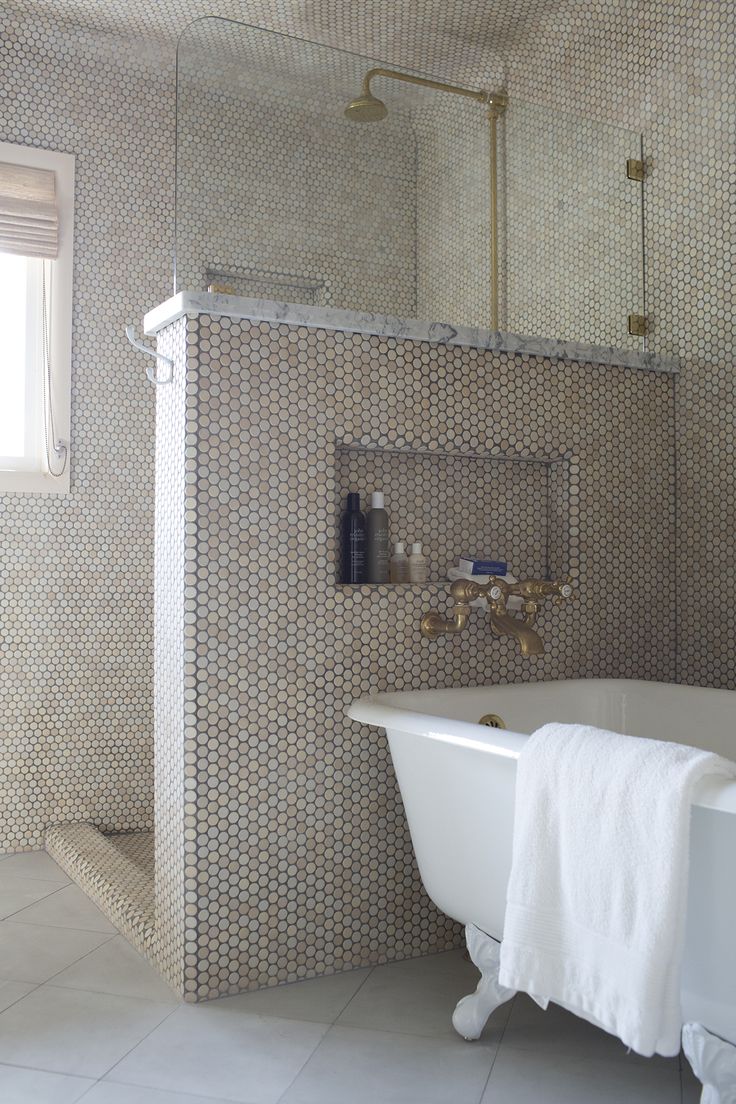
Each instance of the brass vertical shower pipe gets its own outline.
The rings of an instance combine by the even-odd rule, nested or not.
[[[491,254],[490,291],[491,326],[493,330],[499,330],[499,249],[498,216],[498,120],[503,114],[508,104],[508,97],[505,93],[498,92],[489,94],[488,104],[490,169],[490,250]]]
[[[373,68],[365,74],[359,96],[348,104],[344,111],[345,117],[354,122],[377,122],[387,117],[388,110],[385,104],[373,94],[370,85],[373,78],[382,77],[397,80],[444,92],[471,98],[486,105],[490,132],[490,169],[489,192],[490,236],[490,295],[491,329],[499,330],[499,254],[498,231],[498,168],[497,127],[498,119],[503,115],[508,104],[508,95],[501,91],[490,92],[470,89],[409,74],[401,71],[383,68]]]

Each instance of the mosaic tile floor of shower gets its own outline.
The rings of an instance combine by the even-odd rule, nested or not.
[[[84,891],[121,933],[141,952],[148,950],[155,936],[154,877],[154,834],[150,832],[104,834],[93,826],[85,823],[71,823],[53,827],[46,833],[46,850],[66,875]]]
[[[470,1045],[457,1037],[450,1026],[450,1013],[458,997],[475,986],[477,973],[458,951],[331,976],[199,1005],[183,1005],[97,908],[48,855],[38,852],[0,857],[0,1099],[5,1104],[225,1104],[569,1104],[697,1104],[700,1087],[677,1060],[646,1060],[626,1053],[618,1041],[556,1008],[545,1013],[521,996],[495,1012],[481,1040]]]

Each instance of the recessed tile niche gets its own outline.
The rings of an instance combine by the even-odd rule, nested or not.
[[[548,577],[566,575],[572,570],[571,515],[578,498],[574,488],[576,466],[569,456],[528,456],[487,451],[421,450],[398,447],[368,447],[342,440],[336,447],[336,485],[335,524],[337,533],[348,492],[359,492],[363,511],[368,509],[372,491],[383,491],[389,519],[391,543],[421,541],[428,565],[428,583],[446,583],[448,569],[456,565],[460,555],[480,555],[508,562],[510,572],[518,577]],[[335,568],[339,580],[339,538]]]

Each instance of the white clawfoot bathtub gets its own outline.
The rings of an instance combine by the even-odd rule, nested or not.
[[[477,993],[461,1002],[454,1021],[461,1033],[476,1038],[492,1009],[512,994],[497,987],[497,942],[502,939],[506,889],[511,863],[516,760],[528,734],[549,721],[586,723],[635,736],[661,738],[705,748],[736,760],[736,692],[627,680],[572,680],[464,689],[389,693],[354,702],[347,713],[353,720],[385,728],[422,879],[430,898],[447,914],[466,925],[471,956],[483,974]],[[707,1033],[690,1032],[685,1041],[696,1073],[706,1085],[703,1101],[736,1102],[736,782],[710,778],[701,783],[693,808],[686,943],[682,980],[683,1019],[707,1029]],[[477,722],[488,713],[498,716],[504,728],[488,728]],[[697,1044],[708,1034],[716,1036],[710,1047]],[[717,1061],[707,1059],[716,1049]]]

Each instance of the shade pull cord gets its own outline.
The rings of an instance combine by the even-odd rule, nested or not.
[[[42,359],[44,430],[44,446],[49,473],[57,478],[64,474],[68,461],[68,447],[57,437],[54,420],[51,387],[50,326],[50,308],[51,302],[49,261],[44,258],[42,272]],[[52,461],[51,452],[53,452],[56,463],[62,462],[61,470],[55,470]]]

